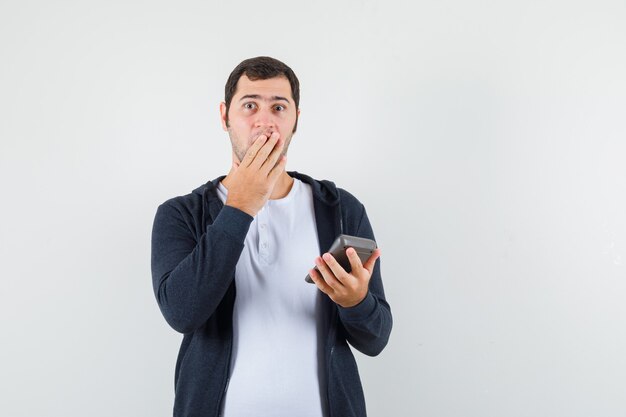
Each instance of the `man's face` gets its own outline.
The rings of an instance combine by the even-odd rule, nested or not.
[[[290,84],[286,77],[281,77],[252,81],[244,73],[238,81],[235,94],[232,99],[228,113],[228,119],[226,115],[226,106],[223,101],[220,106],[220,110],[223,129],[228,132],[237,162],[241,162],[252,143],[262,134],[270,136],[272,132],[278,132],[285,143],[282,154],[286,156],[298,114],[291,93]]]

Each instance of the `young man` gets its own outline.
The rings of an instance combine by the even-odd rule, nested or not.
[[[299,81],[291,69],[280,61],[265,56],[244,60],[229,76],[220,109],[222,125],[232,143],[232,166],[229,173],[202,185],[186,195],[169,199],[157,208],[152,235],[152,274],[154,291],[161,312],[171,327],[184,335],[176,363],[174,416],[179,417],[276,417],[337,417],[366,416],[365,403],[356,363],[348,343],[366,355],[375,356],[386,346],[392,325],[392,316],[384,295],[378,248],[363,265],[352,248],[346,251],[352,266],[349,274],[326,252],[340,233],[375,239],[363,205],[352,195],[328,181],[318,181],[297,172],[285,172],[287,148],[296,129],[299,112]],[[308,272],[316,285],[304,282]]]

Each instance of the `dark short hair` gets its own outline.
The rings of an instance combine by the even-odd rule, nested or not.
[[[290,84],[292,97],[294,101],[297,111],[299,107],[299,100],[300,96],[299,85],[299,81],[292,69],[282,62],[274,58],[263,56],[250,58],[243,61],[232,71],[226,83],[225,88],[226,120],[228,122],[228,115],[230,104],[235,93],[237,84],[242,75],[246,75],[251,81],[262,80],[278,77],[286,77]]]

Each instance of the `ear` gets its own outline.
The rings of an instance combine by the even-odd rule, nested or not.
[[[225,102],[221,102],[219,108],[222,127],[224,131],[228,131],[228,127],[226,121],[226,106]]]
[[[297,115],[293,130],[292,129],[292,134],[296,132],[299,119],[301,111],[300,112],[300,108],[298,108],[297,113]]]

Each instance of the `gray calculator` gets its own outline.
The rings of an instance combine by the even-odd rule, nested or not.
[[[336,239],[328,251],[347,272],[351,272],[351,266],[348,258],[345,252],[347,248],[351,247],[354,248],[362,263],[365,263],[369,258],[377,247],[377,243],[373,240],[349,235],[341,234]],[[309,283],[314,283],[308,273],[304,280]],[[317,265],[314,269],[318,270]]]

